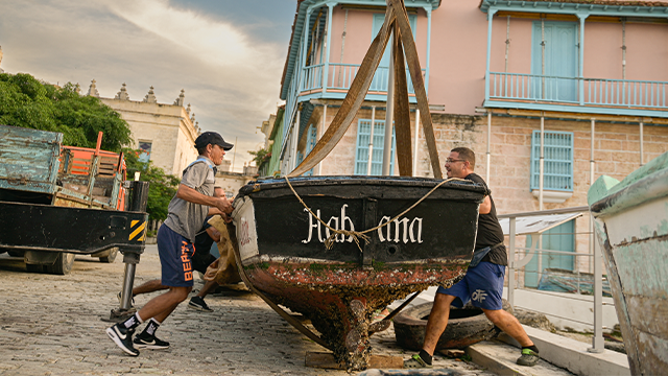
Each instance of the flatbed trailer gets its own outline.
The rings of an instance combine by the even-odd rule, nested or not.
[[[23,257],[28,271],[66,274],[70,272],[75,255],[91,255],[98,258],[103,262],[113,262],[118,252],[137,256],[143,253],[148,216],[145,212],[146,203],[147,183],[139,182],[125,182],[126,170],[123,155],[100,149],[102,135],[100,131],[96,149],[63,146],[61,133],[0,125],[0,253],[7,252],[12,256]]]

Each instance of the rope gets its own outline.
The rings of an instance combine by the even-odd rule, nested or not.
[[[360,251],[362,251],[359,241],[360,238],[366,242],[369,242],[370,238],[366,233],[377,230],[388,225],[414,208],[441,186],[446,183],[452,181],[465,181],[465,179],[455,178],[450,178],[442,181],[433,188],[421,198],[408,208],[388,221],[373,228],[362,231],[337,230],[331,227],[320,218],[307,206],[291,184],[287,176],[285,177],[286,182],[295,196],[308,212],[327,228],[331,231],[330,235],[325,241],[326,250],[330,250],[333,246],[336,237],[340,234],[344,236],[344,239],[347,236],[352,237]]]

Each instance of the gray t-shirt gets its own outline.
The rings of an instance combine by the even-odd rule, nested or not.
[[[168,208],[168,216],[164,223],[172,230],[194,243],[196,235],[202,228],[209,210],[209,206],[192,203],[174,196],[170,202]],[[200,156],[197,160],[192,163],[184,170],[181,184],[194,189],[200,193],[209,196],[213,196],[215,179],[213,162],[206,157]]]

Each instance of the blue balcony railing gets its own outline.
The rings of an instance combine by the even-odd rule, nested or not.
[[[352,83],[361,65],[353,64],[329,64],[328,67],[327,81],[325,89],[338,90],[349,90]],[[324,73],[325,67],[324,63],[307,67],[302,70],[302,78],[300,88],[300,92],[306,92],[323,89]],[[388,86],[388,76],[389,70],[385,67],[379,67],[369,88],[369,92],[375,92],[386,93]],[[408,69],[407,72],[407,84],[409,93],[414,95],[414,90]],[[422,69],[423,80],[424,79],[426,70]]]
[[[490,72],[488,85],[489,93],[487,100],[517,100],[521,101],[573,103],[588,106],[611,106],[633,108],[643,108],[661,110],[668,108],[668,82],[652,81],[602,79],[565,77],[510,73]]]

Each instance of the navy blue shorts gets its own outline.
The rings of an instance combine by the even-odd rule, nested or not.
[[[476,267],[468,269],[465,278],[448,289],[439,286],[437,293],[445,294],[457,297],[451,305],[460,308],[471,300],[473,306],[490,310],[498,310],[502,309],[502,296],[505,272],[505,266],[500,265],[488,262],[480,262]]]
[[[161,225],[158,233],[157,240],[158,248],[162,269],[162,284],[166,286],[175,287],[193,287],[193,266],[191,260],[194,253],[194,246],[186,238],[172,230],[167,225]]]

